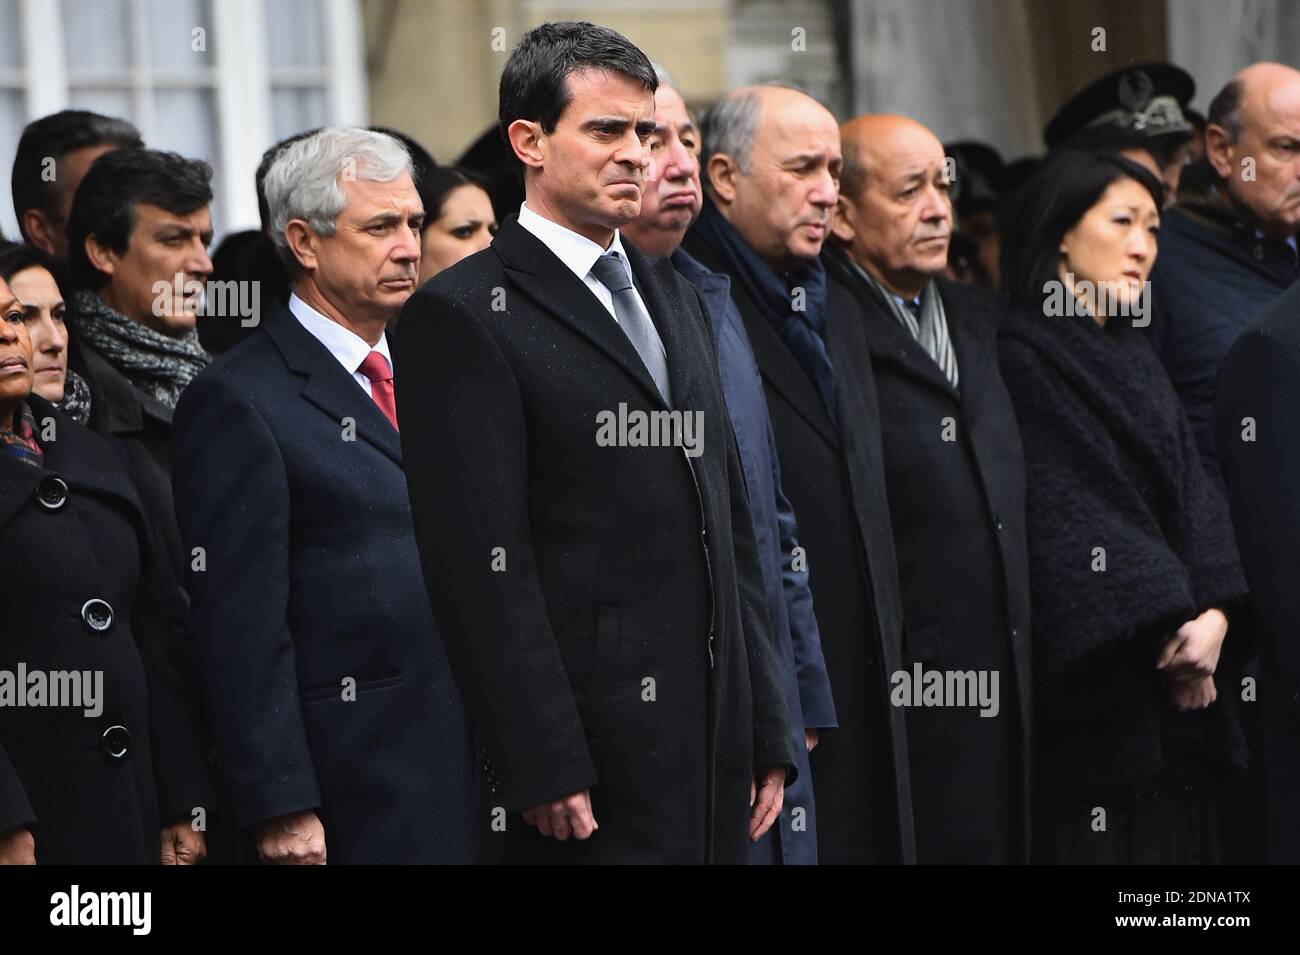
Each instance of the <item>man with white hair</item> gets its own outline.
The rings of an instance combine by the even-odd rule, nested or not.
[[[193,636],[225,795],[235,828],[250,835],[262,862],[424,863],[467,862],[473,859],[474,765],[469,725],[446,660],[422,579],[409,508],[385,327],[416,287],[423,213],[405,148],[388,134],[327,127],[287,147],[270,168],[265,186],[276,245],[293,278],[288,305],[272,304],[255,335],[217,360],[190,385],[175,415],[176,499],[189,567]]]

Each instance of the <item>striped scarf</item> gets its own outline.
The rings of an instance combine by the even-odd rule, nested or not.
[[[931,357],[955,390],[959,390],[959,372],[942,301],[935,282],[931,280],[921,292],[919,309],[914,311],[911,303],[905,304],[850,257],[844,256],[863,279],[879,293],[895,317]]]
[[[15,419],[16,427],[0,427],[0,452],[36,467],[43,467],[44,455],[35,437],[35,421],[30,406],[25,401]]]

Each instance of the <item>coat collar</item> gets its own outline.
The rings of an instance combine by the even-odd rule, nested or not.
[[[583,336],[610,358],[635,380],[651,403],[660,408],[667,406],[631,342],[592,292],[544,243],[518,223],[517,216],[511,215],[505,220],[490,247],[498,256],[506,273],[524,293],[545,311]],[[668,299],[666,284],[644,256],[626,244],[624,249],[640,294],[665,346],[671,388],[676,403],[682,406],[693,387],[687,370],[692,363],[681,354],[681,343],[674,331],[670,317],[676,313]],[[679,300],[676,304],[679,309],[686,304]],[[670,269],[665,261],[661,266]]]
[[[94,430],[114,435],[136,433],[145,430],[147,424],[153,423],[166,432],[170,431],[173,409],[137,388],[103,356],[93,348],[83,344],[81,352],[92,391],[91,417]]]
[[[316,406],[337,424],[350,417],[356,422],[357,434],[380,450],[398,464],[402,464],[399,435],[375,403],[360,389],[355,381],[326,347],[305,329],[282,302],[276,300],[263,317],[264,330],[280,352],[288,368],[305,379],[301,396]]]
[[[104,440],[57,410],[54,405],[33,393],[28,399],[36,422],[38,440],[45,455],[44,466],[36,467],[5,455],[0,457],[0,527],[4,527],[29,501],[40,483],[48,478],[57,477],[65,481],[74,494],[81,489],[118,497],[129,505],[137,525],[143,525],[142,508],[138,495],[125,470],[125,466]],[[40,436],[47,425],[54,428],[54,437],[42,441]]]
[[[994,336],[996,317],[991,312],[992,296],[977,293],[941,278],[936,280],[937,290],[943,302],[945,317],[964,387],[959,395],[934,361],[908,331],[900,325],[878,291],[865,281],[841,258],[842,252],[827,253],[828,265],[851,288],[861,304],[863,319],[867,326],[869,346],[873,359],[896,366],[919,382],[943,392],[969,412],[977,405],[983,390],[980,386],[995,348]]]
[[[740,285],[733,282],[731,286],[732,300],[745,321],[746,330],[762,377],[831,448],[839,449],[840,443],[835,423],[831,419],[816,386],[763,316],[760,308]],[[701,242],[695,233],[688,232],[684,245],[689,247],[688,252],[706,269],[719,273],[723,266],[709,248]],[[828,327],[832,321],[834,308],[828,297]],[[827,341],[832,365],[836,365],[837,357]]]

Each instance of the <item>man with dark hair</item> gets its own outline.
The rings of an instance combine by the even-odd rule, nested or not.
[[[59,258],[65,258],[68,250],[66,230],[73,199],[79,184],[92,163],[104,153],[117,149],[143,148],[139,130],[125,120],[80,110],[65,110],[33,121],[24,130],[17,148],[12,173],[11,188],[16,216],[21,234],[26,241]]]
[[[1163,215],[1158,259],[1151,276],[1152,302],[1151,338],[1192,423],[1201,457],[1215,481],[1223,485],[1212,431],[1215,379],[1224,357],[1238,335],[1270,303],[1299,277],[1295,237],[1300,224],[1300,71],[1282,64],[1258,63],[1243,69],[1211,102],[1205,140],[1211,179],[1205,196],[1185,199]]]
[[[169,153],[138,149],[109,152],[94,163],[78,188],[68,225],[69,263],[73,278],[78,327],[91,393],[91,429],[115,436],[125,448],[146,506],[151,506],[179,580],[182,569],[181,547],[172,506],[170,436],[172,413],[183,388],[210,361],[195,333],[195,317],[203,299],[203,285],[212,268],[206,249],[211,239],[211,170],[208,164]]]
[[[739,863],[776,818],[793,759],[787,710],[779,682],[741,470],[718,378],[709,323],[694,288],[664,260],[650,260],[622,242],[618,229],[639,214],[654,126],[655,73],[643,53],[614,31],[586,23],[548,23],[525,34],[505,66],[500,85],[500,126],[524,172],[526,201],[502,226],[493,244],[439,274],[411,297],[402,314],[397,342],[397,401],[416,535],[434,613],[483,750],[489,785],[505,812],[504,855],[509,861]]]
[[[829,281],[820,257],[835,208],[842,157],[838,124],[827,109],[803,91],[767,84],[736,91],[716,104],[703,120],[705,205],[681,247],[708,269],[730,276],[731,296],[743,320],[765,388],[785,489],[796,514],[839,724],[810,755],[816,801],[819,862],[835,864],[914,862],[916,855],[905,711],[888,703],[888,678],[902,668],[903,618],[883,466],[878,406],[857,302],[849,289]]]

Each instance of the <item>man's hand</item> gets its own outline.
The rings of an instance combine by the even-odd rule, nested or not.
[[[561,841],[567,840],[571,835],[579,840],[586,840],[598,827],[592,811],[589,790],[584,789],[555,801],[524,810],[521,815],[526,823],[536,827],[543,836],[552,836]]]
[[[783,804],[786,767],[770,767],[754,777],[758,785],[751,781],[751,790],[750,803],[751,807],[750,834],[751,841],[755,842],[767,832],[778,817]]]
[[[20,827],[0,835],[0,865],[35,865],[34,838],[28,828]]]
[[[1180,712],[1188,712],[1193,710],[1206,708],[1218,698],[1213,676],[1202,676],[1189,679],[1173,679],[1170,685],[1170,702]]]
[[[161,834],[161,864],[166,865],[197,865],[206,855],[206,843],[204,833],[194,830],[189,821],[183,820],[163,827]]]
[[[1162,648],[1156,666],[1172,678],[1189,678],[1211,676],[1217,667],[1220,652],[1228,627],[1228,621],[1223,612],[1212,607],[1199,616],[1184,623]]]
[[[299,812],[291,813],[262,822],[257,828],[257,850],[262,862],[269,864],[284,864],[317,865],[326,864],[326,849],[323,825],[314,811],[306,810]]]
[[[805,742],[807,751],[810,752],[814,750],[819,741],[819,734],[817,729],[813,729],[805,728]]]

